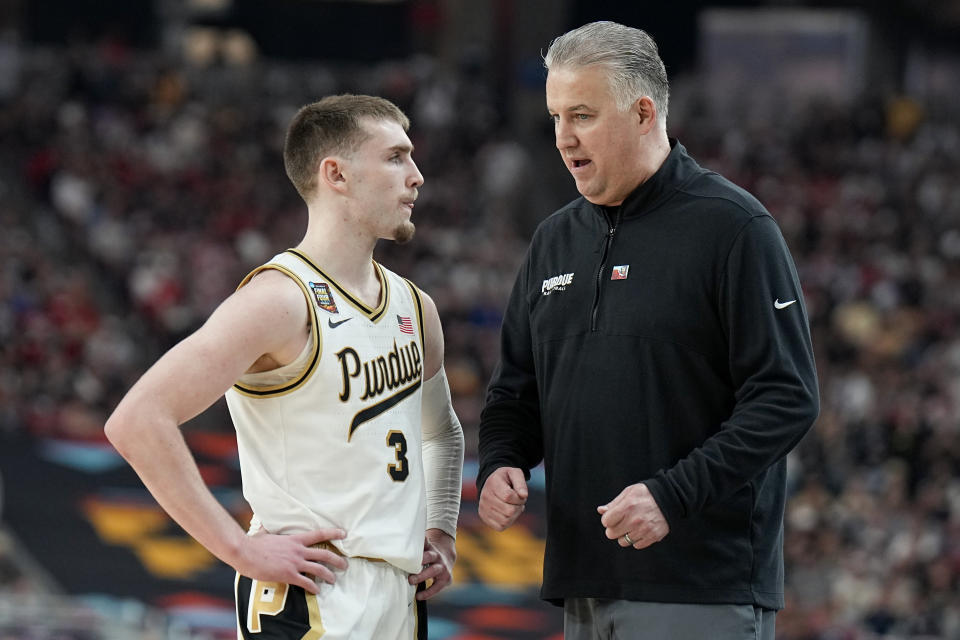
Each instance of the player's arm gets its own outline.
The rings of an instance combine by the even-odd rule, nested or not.
[[[292,280],[279,272],[267,269],[224,301],[201,328],[170,350],[153,365],[127,393],[108,420],[104,430],[109,440],[132,466],[158,502],[179,525],[216,556],[247,577],[299,585],[316,594],[316,584],[304,572],[332,583],[334,575],[322,562],[342,569],[346,562],[330,552],[311,548],[318,541],[343,537],[342,530],[320,530],[294,536],[248,535],[217,501],[202,480],[195,461],[178,427],[210,406],[258,361],[286,365],[305,344],[308,313],[304,295]]]
[[[412,585],[432,579],[434,583],[416,596],[420,599],[430,598],[451,583],[452,567],[456,559],[455,540],[461,493],[464,439],[460,423],[453,409],[450,392],[443,366],[444,342],[441,324],[435,304],[429,296],[422,294],[424,313],[424,378],[422,400],[423,459],[427,497],[427,530],[423,558],[424,570],[410,577]]]

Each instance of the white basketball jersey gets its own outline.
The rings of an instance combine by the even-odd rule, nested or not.
[[[311,341],[296,363],[275,371],[244,375],[225,396],[236,429],[244,495],[254,511],[253,529],[259,525],[271,533],[286,534],[333,526],[345,529],[346,539],[332,542],[346,555],[383,559],[408,572],[417,573],[421,570],[426,513],[420,425],[423,345],[421,296],[413,284],[374,262],[381,284],[381,302],[371,309],[331,279],[304,254],[291,248],[252,272],[240,286],[265,268],[284,272],[301,286],[310,308]]]

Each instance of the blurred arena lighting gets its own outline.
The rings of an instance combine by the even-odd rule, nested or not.
[[[214,12],[221,12],[229,9],[232,5],[232,0],[188,0],[186,6],[188,10],[196,14]]]
[[[709,94],[714,101],[723,96],[750,94],[750,100],[756,99],[755,87],[775,88],[764,94],[792,100],[825,97],[848,102],[861,93],[867,80],[866,65],[869,30],[866,18],[855,10],[775,9],[707,9],[700,14],[701,67],[710,86]]]
[[[219,62],[235,66],[241,66],[251,64],[258,56],[258,47],[249,33],[239,29],[222,29],[213,27],[193,26],[185,30],[182,49],[185,60],[189,63],[203,67]]]

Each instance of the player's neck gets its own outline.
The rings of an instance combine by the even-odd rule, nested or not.
[[[368,305],[374,307],[379,303],[380,291],[380,283],[373,265],[373,253],[377,240],[358,230],[345,216],[320,216],[311,212],[306,234],[297,247],[328,275]]]

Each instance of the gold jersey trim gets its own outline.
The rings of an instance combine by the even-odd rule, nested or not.
[[[423,312],[423,307],[420,290],[408,278],[403,278],[411,290],[417,309],[417,313],[421,348],[423,351],[425,358],[426,349],[424,333]]]
[[[275,264],[266,264],[255,269],[245,277],[237,288],[238,290],[245,285],[257,274],[268,269],[275,269],[287,275],[300,287],[306,299],[311,321],[311,331],[314,342],[313,354],[308,365],[300,375],[296,378],[278,385],[259,387],[254,387],[237,382],[233,386],[237,391],[247,396],[259,398],[280,396],[291,392],[305,383],[310,378],[317,368],[322,349],[322,338],[319,326],[319,319],[310,293],[299,277],[288,268]]]
[[[284,251],[295,256],[307,265],[338,291],[345,300],[375,323],[382,319],[389,304],[390,290],[388,280],[380,265],[374,260],[373,263],[381,288],[382,293],[380,303],[376,308],[372,308],[361,301],[328,275],[307,256],[303,252],[292,248]]]

